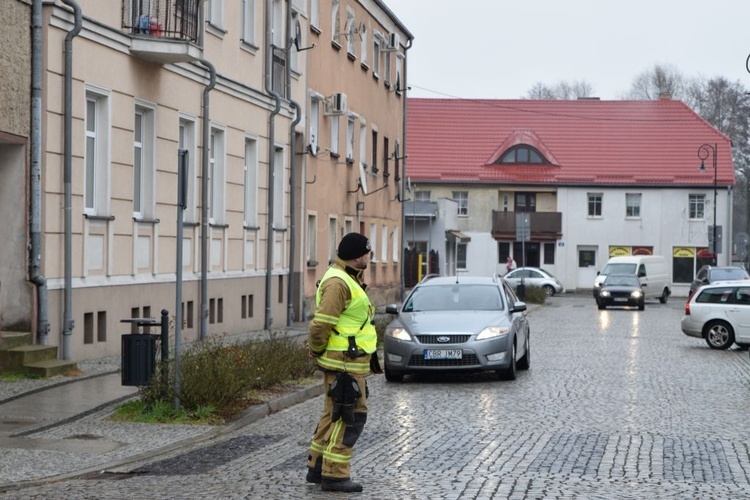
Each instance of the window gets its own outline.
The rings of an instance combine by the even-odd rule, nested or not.
[[[308,213],[307,222],[307,266],[313,266],[317,265],[317,216],[313,213]]]
[[[319,28],[320,24],[319,17],[319,0],[310,0],[310,25],[314,27]]]
[[[155,163],[155,145],[154,110],[141,106],[136,106],[134,118],[134,138],[133,149],[134,153],[133,164],[133,216],[137,219],[149,218],[153,219],[155,215],[154,201]]]
[[[381,48],[381,37],[378,33],[373,36],[373,44],[372,65],[373,77],[379,77],[380,66]]]
[[[255,0],[242,0],[242,29],[241,38],[243,42],[251,45],[255,45],[254,41],[255,37]]]
[[[371,171],[372,175],[376,175],[378,171],[378,165],[377,161],[378,157],[377,155],[378,153],[377,149],[378,139],[378,134],[377,130],[372,130],[372,156]]]
[[[689,194],[689,219],[694,220],[703,220],[705,216],[705,195],[701,194]]]
[[[340,27],[339,4],[339,0],[331,0],[331,37],[333,42],[339,43],[339,37],[341,32]]]
[[[395,90],[398,96],[404,90],[404,86],[402,78],[403,71],[404,59],[403,55],[399,53],[397,56],[396,65],[396,83],[395,81],[396,86]]]
[[[467,269],[467,243],[457,243],[456,248],[456,268],[463,270]]]
[[[511,148],[502,155],[495,163],[498,164],[546,164],[550,162],[536,149],[527,145],[518,145]]]
[[[191,222],[196,222],[196,198],[195,194],[197,173],[196,168],[196,156],[197,152],[196,141],[196,126],[194,118],[181,117],[179,121],[178,144],[178,148],[187,151],[187,156],[186,160],[187,168],[187,193],[186,208],[184,211],[184,221]]]
[[[347,163],[353,162],[354,141],[355,131],[355,118],[352,116],[347,117],[346,143],[346,159]]]
[[[321,100],[312,97],[311,102],[309,132],[309,148],[313,155],[317,155],[318,149],[319,124],[320,108]]]
[[[387,183],[388,176],[390,178],[389,163],[389,140],[386,136],[383,139],[383,176]]]
[[[92,215],[104,215],[109,211],[107,195],[108,191],[109,167],[109,97],[107,93],[87,89],[86,96],[85,151],[84,162],[85,166],[84,179],[84,213]]]
[[[370,226],[370,234],[369,241],[370,239],[372,261],[377,261],[377,255],[378,257],[377,248],[377,241],[378,233],[376,224],[372,223]]]
[[[415,194],[415,201],[422,202],[429,202],[431,198],[431,191],[416,191]]]
[[[399,262],[400,247],[399,246],[399,231],[398,227],[395,227],[391,234],[392,248],[392,261],[395,263]]]
[[[252,228],[259,226],[258,215],[258,149],[257,140],[248,137],[245,141],[244,176],[244,226]]]
[[[381,255],[380,259],[383,263],[388,261],[388,244],[387,246],[388,238],[388,228],[385,224],[382,227],[382,234],[381,247],[380,245],[381,251]]]
[[[515,194],[515,211],[520,212],[536,212],[536,193],[529,193],[519,192]]]
[[[555,265],[555,243],[544,243],[544,265]]]
[[[331,155],[335,156],[339,155],[339,115],[332,115],[330,123],[331,127],[331,136],[330,151]]]
[[[334,262],[337,255],[337,248],[338,243],[337,230],[337,219],[333,217],[329,219],[328,232],[328,252],[329,262]]]
[[[347,43],[347,53],[353,56],[355,53],[355,40],[357,35],[354,31],[355,27],[354,28],[355,21],[354,12],[347,8],[346,34],[345,32]]]
[[[212,128],[210,134],[209,163],[209,200],[208,204],[210,224],[224,224],[225,176],[225,133],[222,129]]]
[[[369,45],[368,36],[368,30],[362,30],[359,34],[361,54],[360,53],[361,65],[367,65],[368,57],[368,43]]]
[[[301,71],[300,68],[300,52],[294,48],[287,52],[288,62],[289,69],[298,75]],[[300,24],[300,14],[296,11],[292,11],[291,16],[291,25],[289,26],[295,27]],[[293,33],[290,33],[290,36],[293,36]]]
[[[286,206],[285,199],[286,173],[285,169],[284,152],[283,148],[275,148],[274,160],[273,185],[274,195],[273,208],[274,212],[273,217],[273,228],[280,229],[285,227],[285,210]]]
[[[454,200],[457,202],[457,212],[458,216],[468,216],[468,192],[464,191],[453,191],[452,195]]]
[[[360,123],[359,155],[360,164],[365,165],[364,162],[366,159],[367,150],[366,152],[366,145],[367,127],[365,123]]]
[[[602,197],[604,196],[600,193],[588,193],[588,217],[601,217],[602,213]]]
[[[209,0],[209,23],[214,26],[223,30],[224,26],[224,11],[223,6],[224,0]]]
[[[626,217],[631,218],[640,218],[641,214],[641,193],[626,193]]]
[[[384,80],[386,84],[390,85],[391,81],[391,52],[384,52]]]

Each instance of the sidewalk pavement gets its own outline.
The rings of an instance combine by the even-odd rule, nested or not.
[[[321,384],[316,384],[275,400],[249,408],[237,419],[226,425],[214,426],[151,424],[111,421],[107,419],[117,404],[138,396],[138,388],[122,385],[119,356],[78,362],[78,367],[84,375],[73,377],[57,376],[46,379],[34,379],[0,382],[0,492],[138,463],[198,442],[211,439],[249,424],[275,412],[323,393]],[[307,334],[307,323],[299,323],[290,327],[274,329],[274,334],[297,337]],[[226,341],[261,340],[268,337],[268,332],[262,331],[224,337]]]

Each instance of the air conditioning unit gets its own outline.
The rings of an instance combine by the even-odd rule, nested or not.
[[[331,97],[329,101],[329,113],[335,115],[340,115],[346,113],[347,107],[347,97],[345,93],[334,93]]]
[[[393,32],[389,34],[387,41],[387,47],[383,50],[390,51],[395,51],[399,50],[400,46],[400,39],[399,34]]]

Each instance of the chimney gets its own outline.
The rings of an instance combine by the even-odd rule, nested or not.
[[[659,100],[671,100],[672,97],[670,92],[660,92],[659,95]]]

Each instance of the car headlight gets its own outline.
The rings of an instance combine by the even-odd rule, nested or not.
[[[405,328],[397,327],[398,328],[387,329],[385,334],[398,340],[411,341],[412,338]]]
[[[476,339],[479,340],[487,339],[502,336],[507,334],[509,330],[507,327],[499,327],[496,326],[492,327],[487,327],[482,330],[478,335]]]
[[[635,298],[640,298],[643,294],[644,293],[640,290],[634,290],[631,294],[632,297]]]
[[[606,290],[602,290],[600,293],[600,296],[604,297],[608,297],[610,296],[610,292]]]

